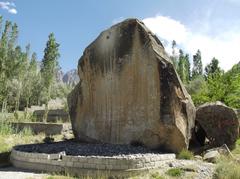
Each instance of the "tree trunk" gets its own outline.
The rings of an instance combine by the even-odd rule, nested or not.
[[[26,111],[27,115],[28,113],[29,102],[29,98],[27,98]]]
[[[7,110],[7,99],[5,98],[2,103],[2,113],[5,113]]]
[[[2,106],[2,114],[4,111],[4,104],[5,106],[4,101],[3,99]]]
[[[21,93],[20,90],[18,92],[16,101],[15,106],[15,111],[17,112],[19,110],[20,98]]]
[[[47,101],[45,107],[45,111],[43,119],[43,123],[44,121],[46,124],[47,121],[49,108],[48,110],[48,103],[50,99],[50,89],[49,87],[48,92]]]

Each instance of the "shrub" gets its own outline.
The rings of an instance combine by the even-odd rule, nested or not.
[[[167,175],[174,177],[181,177],[179,176],[183,175],[184,171],[182,169],[178,168],[174,168],[170,169],[167,171],[166,172]]]
[[[177,158],[180,159],[182,159],[189,160],[194,158],[194,156],[192,152],[185,149],[184,149],[178,154]]]
[[[235,161],[225,157],[221,157],[218,162],[216,169],[215,176],[215,178],[220,179],[239,179],[240,177],[240,165],[239,163]]]

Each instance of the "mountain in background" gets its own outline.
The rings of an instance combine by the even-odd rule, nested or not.
[[[57,82],[61,82],[60,83],[62,82],[68,85],[74,86],[77,85],[78,81],[79,83],[79,78],[77,69],[73,69],[68,71],[64,74],[64,72],[60,69],[62,68],[59,68],[56,73],[56,78]],[[41,68],[41,62],[37,62],[37,67],[39,72]]]
[[[79,78],[77,69],[73,69],[69,71],[64,74],[61,79],[62,79],[63,83],[74,86],[79,82]]]

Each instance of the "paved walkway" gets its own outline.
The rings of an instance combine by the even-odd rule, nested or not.
[[[31,171],[23,170],[19,170],[13,167],[8,167],[6,168],[0,168],[0,179],[42,179],[47,176],[49,175],[41,173],[36,173]]]

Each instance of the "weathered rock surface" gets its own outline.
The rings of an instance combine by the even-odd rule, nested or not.
[[[101,142],[123,144],[137,143],[142,144],[151,148],[158,148],[175,152],[188,147],[191,131],[194,125],[195,113],[195,108],[189,95],[183,86],[174,68],[161,43],[156,36],[151,33],[142,22],[136,19],[129,19],[120,23],[101,33],[97,39],[86,48],[82,57],[80,58],[78,66],[78,73],[80,77],[80,81],[68,98],[69,109],[74,133],[76,138],[80,140],[92,142]]]
[[[209,162],[214,163],[216,162],[219,157],[220,159],[220,153],[216,150],[212,150],[214,151],[210,151],[205,154],[203,158],[204,160]]]
[[[239,122],[236,114],[234,110],[228,107],[222,103],[220,102],[216,102],[214,103],[207,103],[201,106],[197,109],[196,116],[196,123],[200,124],[200,125],[205,132],[206,136],[209,140],[211,145],[220,146],[224,145],[222,144],[227,144],[227,146],[232,147],[236,141],[238,137],[239,133]]]

